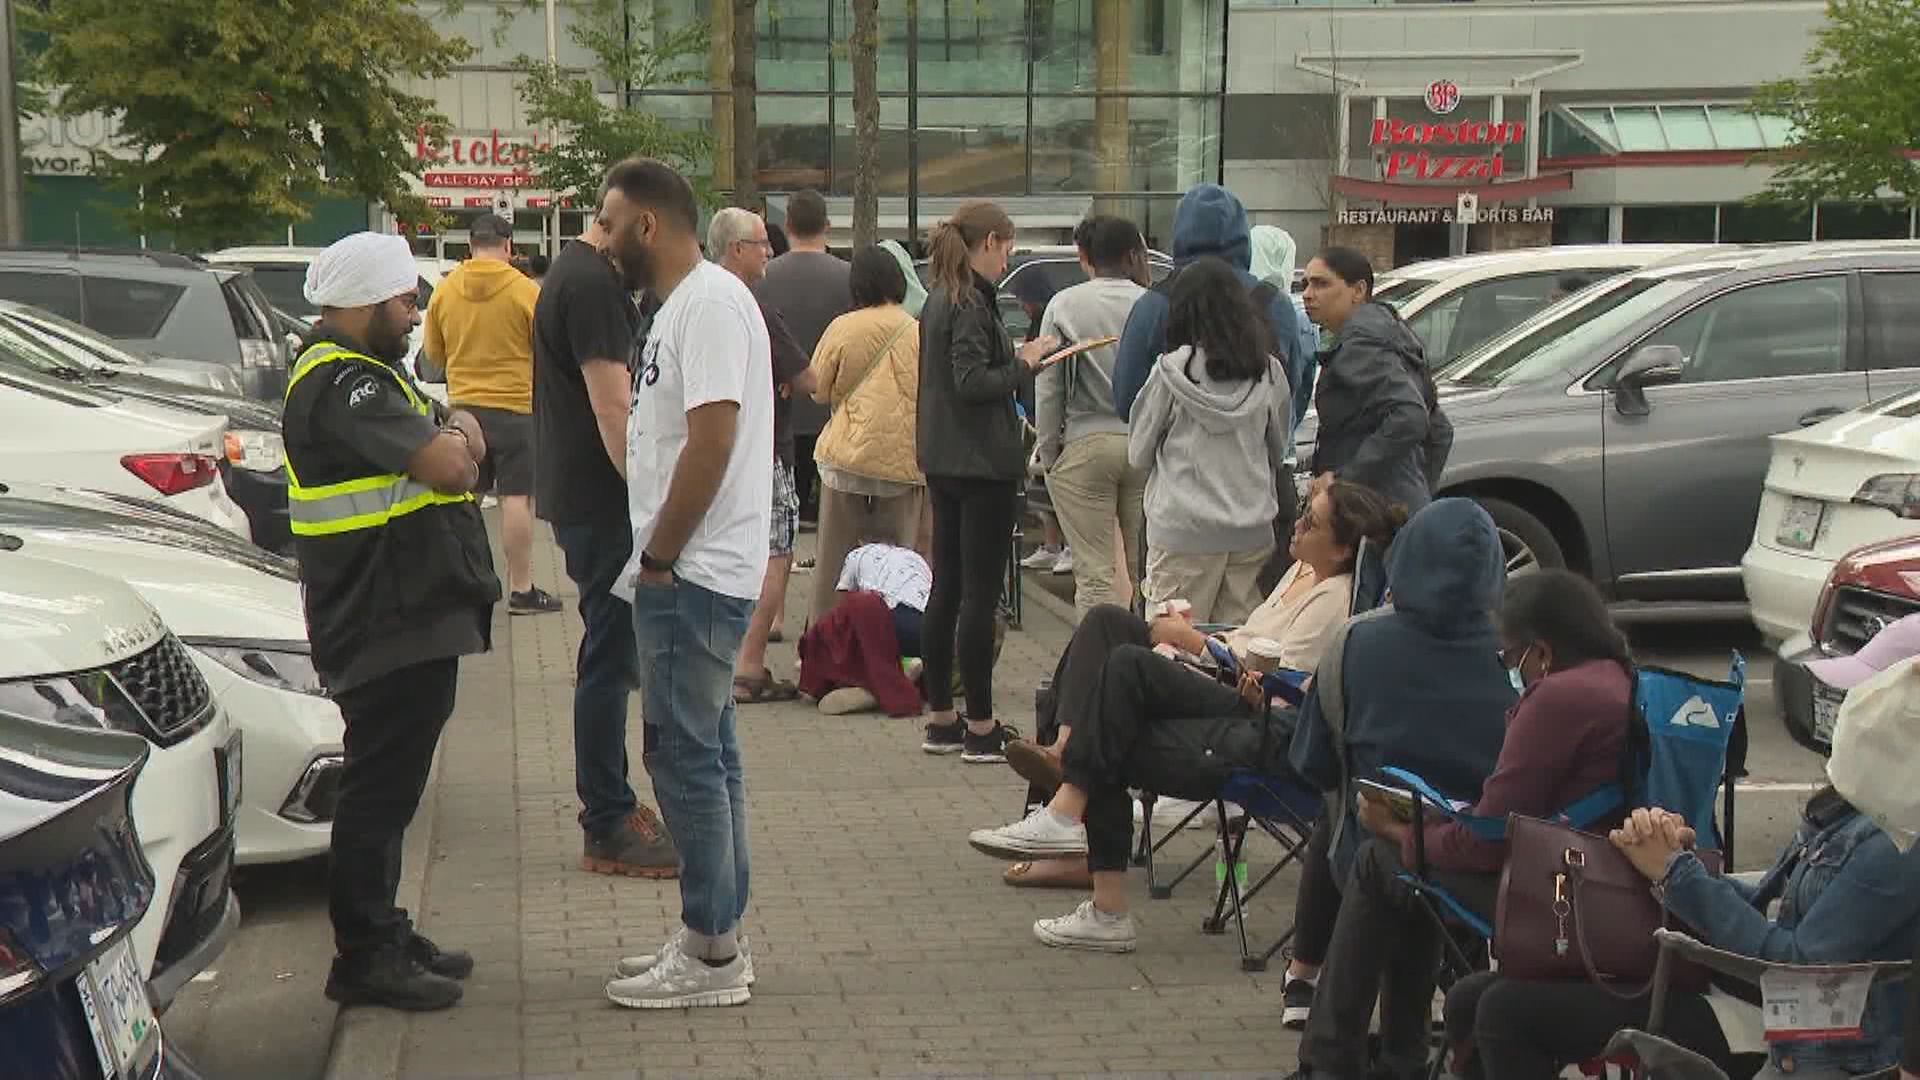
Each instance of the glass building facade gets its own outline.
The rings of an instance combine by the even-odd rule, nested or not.
[[[920,198],[994,197],[1019,216],[1021,202],[1065,196],[1088,198],[1140,220],[1151,239],[1169,234],[1173,202],[1195,182],[1218,179],[1226,52],[1226,0],[882,0],[878,20],[877,77],[880,100],[878,187],[883,201],[903,198],[915,176]],[[855,153],[850,0],[771,0],[756,6],[756,180],[770,194],[814,188],[833,196],[852,195]],[[703,127],[715,137],[714,184],[731,189],[731,0],[658,0],[653,17],[668,26],[704,18],[713,28],[713,56],[690,83],[633,94],[631,103],[680,124]]]

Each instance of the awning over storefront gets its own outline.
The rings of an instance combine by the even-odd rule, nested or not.
[[[1483,205],[1530,199],[1572,188],[1572,173],[1555,173],[1532,178],[1457,186],[1391,182],[1340,176],[1333,178],[1333,187],[1336,193],[1352,200],[1381,202],[1393,205],[1434,206],[1453,206],[1462,194],[1473,193]]]

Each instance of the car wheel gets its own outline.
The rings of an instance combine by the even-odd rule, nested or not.
[[[1497,498],[1476,499],[1493,520],[1501,542],[1508,575],[1512,576],[1547,569],[1563,569],[1566,565],[1565,554],[1550,528],[1532,513],[1513,503]]]

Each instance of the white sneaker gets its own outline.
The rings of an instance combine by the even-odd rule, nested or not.
[[[744,951],[723,967],[714,967],[686,955],[682,949],[682,937],[670,937],[657,956],[655,963],[636,976],[611,980],[606,987],[607,998],[614,1003],[628,1008],[655,1009],[731,1006],[745,1004],[751,998]]]
[[[1156,834],[1164,834],[1180,827],[1193,828],[1212,830],[1217,828],[1218,815],[1213,803],[1200,804],[1193,801],[1162,796],[1155,801],[1153,827]],[[1136,799],[1133,803],[1132,813],[1134,826],[1139,829],[1144,823],[1141,803]],[[1194,815],[1190,821],[1184,821],[1197,807],[1202,807],[1201,812]]]
[[[1072,913],[1061,917],[1036,921],[1033,928],[1036,939],[1052,947],[1114,953],[1127,953],[1135,950],[1137,939],[1135,925],[1129,914],[1111,915],[1098,911],[1091,900],[1082,902]]]
[[[1056,575],[1072,574],[1074,568],[1074,557],[1071,548],[1063,548],[1051,566],[1051,572]]]
[[[835,716],[848,715],[870,711],[877,707],[877,700],[871,692],[862,687],[851,686],[838,688],[829,692],[819,700],[818,709],[822,714]]]
[[[994,829],[977,830],[970,834],[969,842],[976,850],[998,857],[1017,860],[1061,858],[1087,854],[1086,828],[1080,822],[1069,825],[1060,822],[1047,807],[1041,805],[1020,821]]]
[[[1024,568],[1036,570],[1051,570],[1057,563],[1063,553],[1063,549],[1043,545],[1021,561],[1020,565]]]
[[[621,979],[630,979],[643,974],[658,964],[661,953],[652,953],[623,958],[616,962],[615,977]],[[754,984],[755,976],[749,935],[741,934],[738,938],[738,944],[745,970],[744,982],[749,986]],[[676,949],[682,948],[687,931],[683,924],[670,935],[667,946]]]
[[[924,659],[917,657],[910,657],[902,661],[902,672],[908,680],[917,682],[923,674],[925,669]]]

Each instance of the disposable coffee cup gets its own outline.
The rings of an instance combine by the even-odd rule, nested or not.
[[[1263,675],[1271,674],[1281,667],[1281,647],[1278,642],[1267,638],[1254,638],[1247,646],[1247,667]]]
[[[1188,601],[1176,598],[1162,601],[1153,605],[1149,613],[1152,618],[1177,617],[1192,621],[1192,604]]]

